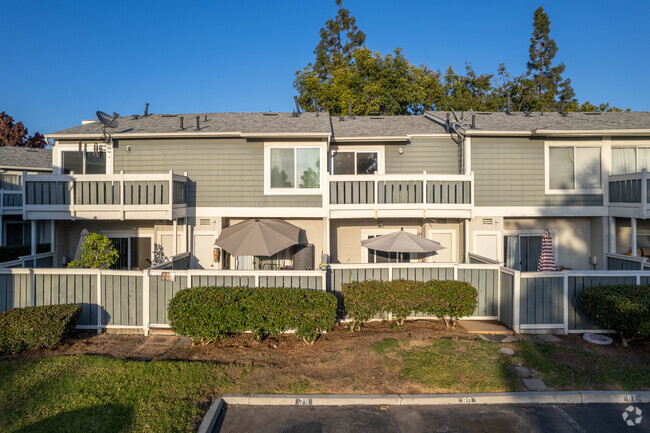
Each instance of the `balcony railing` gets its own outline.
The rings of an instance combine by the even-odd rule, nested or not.
[[[401,209],[405,208],[424,209],[471,209],[473,202],[473,173],[468,175],[432,175],[425,173],[416,175],[381,175],[359,176],[352,175],[338,176],[330,176],[330,207],[334,209]]]
[[[610,215],[622,217],[632,217],[645,218],[647,217],[650,200],[649,192],[650,181],[647,170],[644,170],[638,173],[615,175],[609,176],[608,185]]]
[[[44,213],[46,218],[65,219],[172,219],[185,216],[187,204],[186,195],[186,177],[169,173],[162,174],[140,174],[82,175],[71,174],[61,175],[26,175],[24,181],[24,196],[23,205],[28,218],[35,218]]]

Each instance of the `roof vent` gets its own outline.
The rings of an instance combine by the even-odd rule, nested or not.
[[[184,118],[181,116],[179,119],[179,128],[180,130],[184,130]]]
[[[162,117],[177,117],[177,114],[162,114]]]
[[[278,113],[274,113],[270,112],[266,113],[267,112],[263,113],[262,112],[263,116],[278,116]]]
[[[200,116],[196,116],[196,123],[195,127],[196,125],[196,130],[200,130],[201,129],[200,126]]]
[[[145,106],[144,115],[146,118],[149,114],[148,113],[149,103],[146,103]]]
[[[385,119],[383,118],[385,117],[378,116],[371,116],[370,119],[379,120]]]
[[[583,114],[588,115],[600,115],[603,113],[601,112],[586,112]]]
[[[139,115],[135,114],[132,116],[133,121],[134,120],[138,120],[139,119]]]
[[[530,112],[526,111],[524,112],[526,113],[524,113],[526,117],[530,117]]]

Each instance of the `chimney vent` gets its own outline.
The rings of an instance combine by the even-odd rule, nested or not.
[[[507,114],[510,115],[511,113],[511,96],[512,95],[508,94],[507,103]]]
[[[472,129],[476,129],[476,114],[472,114],[472,123],[471,125]]]
[[[181,115],[181,117],[179,117],[179,124],[180,130],[184,130],[184,119]]]
[[[200,116],[196,116],[196,129],[199,130],[200,130]]]
[[[145,117],[149,115],[148,114],[149,103],[146,103],[145,106],[144,115]]]

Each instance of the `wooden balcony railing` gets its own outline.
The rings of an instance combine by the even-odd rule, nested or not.
[[[337,176],[330,176],[330,205],[334,207],[344,207],[359,208],[363,207],[390,208],[400,205],[420,205],[424,208],[470,208],[473,202],[472,193],[473,174],[467,175],[430,175],[425,172],[420,175],[381,175],[357,176],[353,175]]]
[[[186,186],[187,178],[170,172],[163,174],[121,174],[105,175],[77,175],[73,173],[64,175],[25,175],[23,204],[26,214],[32,218],[39,213],[59,214],[59,217],[101,219],[171,219],[185,216],[187,204]]]

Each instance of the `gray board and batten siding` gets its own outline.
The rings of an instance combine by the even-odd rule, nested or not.
[[[385,152],[385,174],[422,174],[423,170],[430,174],[461,174],[459,160],[459,147],[453,140],[446,138],[421,138],[412,138],[408,143],[400,143],[388,144],[384,146]],[[402,148],[403,153],[399,154],[399,148]],[[344,146],[340,146],[339,149],[344,150]]]
[[[483,138],[473,137],[471,143],[471,150],[472,170],[474,174],[475,206],[603,206],[603,196],[594,194],[545,194],[544,159],[544,140],[533,140],[525,138],[509,138],[505,137]]]
[[[114,151],[113,172],[118,173],[122,170],[126,173],[165,173],[173,170],[175,174],[188,173],[188,206],[195,207],[319,207],[323,204],[321,195],[264,195],[264,142],[260,141],[235,138],[227,139],[193,139],[120,139]],[[321,143],[314,140],[315,145]]]

